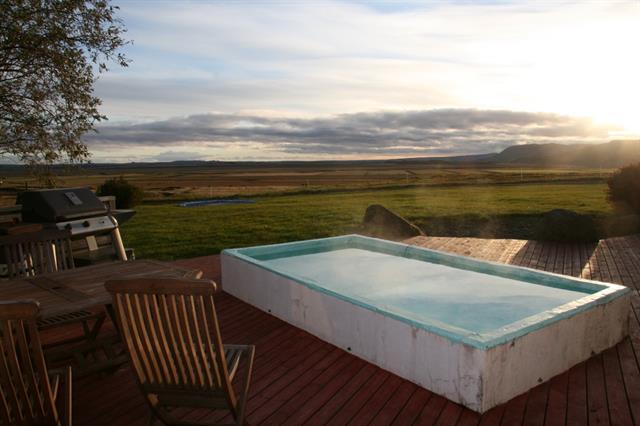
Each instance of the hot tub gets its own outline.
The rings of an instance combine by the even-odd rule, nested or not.
[[[623,286],[562,276],[514,266],[492,263],[402,244],[354,235],[274,245],[226,250],[222,252],[222,283],[225,291],[249,303],[391,372],[479,412],[483,412],[524,392],[597,353],[616,344],[628,334],[630,290]]]

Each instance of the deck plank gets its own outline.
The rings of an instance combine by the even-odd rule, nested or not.
[[[489,410],[485,413],[481,417],[479,425],[482,426],[493,426],[500,425],[503,415],[508,404],[503,404],[493,408]]]
[[[603,359],[604,374],[606,386],[607,402],[610,419],[612,425],[632,425],[633,422],[622,376],[617,347],[604,351],[602,355]]]
[[[617,346],[620,363],[622,377],[624,382],[627,400],[631,413],[634,424],[640,424],[640,371],[629,340],[627,339]]]
[[[368,425],[373,422],[379,412],[385,404],[396,392],[403,383],[404,381],[396,375],[390,374],[384,382],[361,408],[351,420],[348,424],[353,426]]]
[[[546,382],[532,389],[529,393],[529,397],[526,404],[524,417],[522,422],[523,426],[540,426],[544,425],[547,404],[549,392],[549,382]]]
[[[602,356],[599,354],[589,359],[586,364],[587,378],[588,415],[588,423],[590,426],[601,425],[610,425],[604,375],[602,360]]]
[[[417,386],[407,381],[403,381],[392,395],[382,407],[370,424],[372,426],[383,426],[392,424],[397,416],[417,389]]]
[[[423,409],[420,415],[414,424],[417,425],[433,425],[435,424],[449,401],[440,395],[434,394],[429,400]]]
[[[457,424],[459,418],[464,410],[464,407],[454,402],[448,401],[445,407],[438,418],[437,422],[434,424],[437,426],[453,426]]]
[[[512,426],[521,425],[523,421],[526,407],[530,391],[517,397],[513,399],[506,404],[505,410],[502,417],[501,425],[506,426]]]
[[[401,426],[412,425],[418,417],[426,404],[433,393],[423,388],[417,388],[401,411],[392,423],[395,426]]]
[[[461,415],[456,426],[476,426],[479,424],[481,416],[477,413],[473,412],[470,410],[464,410]]]
[[[303,389],[334,363],[339,361],[342,364],[345,360],[342,352],[336,349],[328,351],[326,350],[316,352],[315,356],[306,358],[305,362],[297,364],[299,368],[292,369],[288,371],[275,382],[275,385],[271,385],[262,391],[259,396],[264,402],[259,408],[248,415],[248,419],[250,423],[259,423],[268,418],[278,410],[282,406],[288,403],[297,393]]]
[[[367,363],[357,374],[350,378],[349,382],[320,408],[306,423],[309,425],[324,425],[345,405],[348,400],[354,396],[379,368]]]
[[[588,422],[587,386],[586,373],[586,363],[580,363],[569,370],[568,374],[567,403],[567,426],[585,426]]]
[[[254,343],[257,349],[248,412],[250,422],[256,424],[391,424],[401,425],[420,424],[496,425],[500,424],[549,425],[640,424],[640,236],[613,238],[597,244],[562,245],[519,240],[486,240],[475,238],[415,237],[412,244],[500,262],[538,268],[568,275],[618,282],[635,290],[630,325],[631,336],[615,347],[582,363],[481,416],[475,413],[351,355],[244,303],[225,293],[216,296],[216,306],[224,340],[230,343]],[[148,409],[127,366],[111,375],[78,379],[74,385],[75,425],[146,424]],[[221,284],[218,256],[181,260],[179,265],[204,269],[205,275]],[[176,411],[188,420],[230,420],[228,413],[186,409]],[[74,335],[72,329],[43,333],[48,338]],[[108,333],[113,327],[108,323],[104,328]]]
[[[566,372],[553,378],[549,382],[549,386],[547,402],[545,413],[545,426],[562,426],[565,424],[567,415],[567,394],[569,374],[570,373]]]
[[[314,370],[307,371],[315,371],[306,378],[301,378],[293,382],[282,395],[280,394],[273,398],[270,402],[275,402],[274,406],[284,401],[265,421],[265,423],[274,424],[299,424],[297,423],[289,423],[295,413],[302,407],[307,405],[314,395],[316,395],[327,387],[331,387],[331,383],[342,374],[348,374],[348,370],[349,366],[354,364],[357,359],[349,354],[341,353],[335,361]],[[302,417],[306,418],[306,413],[302,413]]]
[[[352,397],[327,423],[327,425],[340,426],[345,425],[354,418],[356,414],[369,399],[382,385],[390,374],[384,370],[378,369],[372,377],[366,382],[361,391]]]

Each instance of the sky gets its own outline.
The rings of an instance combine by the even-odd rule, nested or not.
[[[101,112],[110,118],[85,138],[95,162],[198,160],[291,160],[385,158],[473,154],[499,151],[511,145],[527,143],[597,143],[640,136],[640,56],[637,52],[640,35],[640,1],[462,1],[408,2],[299,0],[263,1],[115,1],[133,43],[124,49],[132,64],[126,68],[113,67],[97,79],[95,92],[103,101]]]

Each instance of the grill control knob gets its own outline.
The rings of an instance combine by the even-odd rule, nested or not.
[[[90,222],[87,220],[83,222],[82,225],[82,226],[86,228],[86,227],[90,227]]]

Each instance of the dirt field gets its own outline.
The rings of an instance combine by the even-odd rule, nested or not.
[[[552,182],[587,183],[602,182],[612,170],[568,169],[451,167],[415,164],[361,165],[351,163],[343,166],[337,165],[297,164],[288,166],[261,164],[257,166],[235,165],[188,166],[164,165],[155,167],[151,165],[89,168],[60,170],[55,184],[60,187],[89,186],[95,189],[107,179],[121,176],[144,189],[146,200],[181,200],[243,196],[255,196],[291,193],[312,193],[350,189],[376,189],[394,187],[420,187],[424,186],[544,183]],[[0,205],[13,205],[16,191],[42,186],[37,180],[26,173],[13,173],[4,177],[0,186]]]

